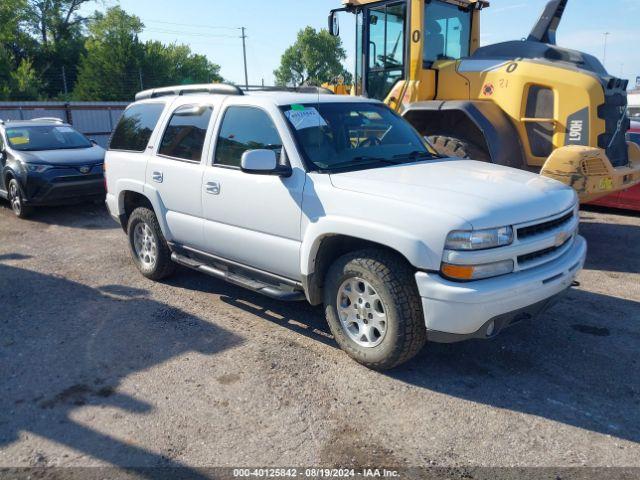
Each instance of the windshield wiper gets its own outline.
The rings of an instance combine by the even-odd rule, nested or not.
[[[397,159],[406,159],[414,161],[419,159],[426,158],[432,159],[437,157],[433,154],[427,151],[420,151],[416,150],[405,154],[396,155],[392,158]]]
[[[369,166],[377,164],[392,165],[397,165],[400,163],[398,162],[387,158],[379,157],[360,156],[352,159],[351,161],[332,165],[329,166],[328,169],[338,169],[354,167],[365,166]]]

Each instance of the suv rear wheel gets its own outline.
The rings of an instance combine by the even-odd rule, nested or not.
[[[127,230],[131,252],[135,263],[142,274],[147,278],[157,281],[169,277],[175,270],[175,264],[171,259],[171,252],[164,237],[154,212],[147,207],[139,207],[133,211],[129,219]]]
[[[24,201],[21,189],[19,184],[17,180],[12,178],[9,182],[8,187],[8,200],[13,211],[15,215],[19,218],[26,218],[30,212],[30,208],[24,205]]]
[[[325,282],[324,299],[326,317],[332,332],[340,347],[358,362],[372,369],[381,370],[389,369],[407,361],[417,354],[426,342],[426,330],[421,303],[413,273],[403,258],[383,250],[369,249],[348,254],[338,259],[330,268]]]

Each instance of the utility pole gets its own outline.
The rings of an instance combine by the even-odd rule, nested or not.
[[[68,95],[68,86],[67,82],[65,66],[63,64],[62,69],[62,73],[63,87],[65,95]]]
[[[142,71],[140,67],[139,72],[139,77],[140,87],[141,91],[144,90],[143,80]]]
[[[246,28],[245,27],[241,27],[242,34],[241,39],[242,37],[243,49],[244,65],[245,81],[245,85],[247,89],[249,88],[248,73],[247,65],[246,44],[246,39],[247,37],[245,33]]]
[[[603,60],[603,64],[605,67],[606,68],[607,47],[607,44],[608,36],[612,33],[608,32],[605,32],[603,33],[604,37],[604,49]]]

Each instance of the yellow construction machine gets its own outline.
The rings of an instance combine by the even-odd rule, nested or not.
[[[345,11],[356,16],[356,65],[352,94],[383,100],[412,123],[442,154],[477,159],[541,173],[576,188],[583,203],[640,183],[640,146],[625,141],[625,134],[629,127],[627,112],[627,81],[609,75],[600,61],[591,55],[556,46],[556,31],[569,0],[551,0],[527,39],[480,47],[480,14],[490,3],[480,0],[343,0],[343,7],[332,11],[329,16],[329,31],[339,36],[338,14]]]

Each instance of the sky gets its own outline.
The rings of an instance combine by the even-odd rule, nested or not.
[[[226,79],[238,83],[244,83],[241,31],[239,27],[247,27],[247,59],[250,84],[259,84],[264,80],[267,85],[273,85],[273,71],[278,67],[281,55],[295,40],[298,31],[308,25],[318,28],[326,28],[328,11],[341,5],[339,0],[121,0],[105,0],[104,6],[120,5],[125,10],[140,17],[146,26],[142,39],[150,39],[188,44],[194,52],[204,54],[212,61],[220,65],[222,76]],[[593,54],[602,60],[604,55],[604,33],[608,31],[606,65],[611,74],[630,79],[632,86],[640,74],[640,0],[570,0],[558,33],[558,44]],[[521,38],[527,36],[548,0],[491,0],[491,7],[483,12],[481,41],[483,45]],[[354,21],[352,15],[341,15],[341,35],[349,56],[345,64],[353,71]]]

